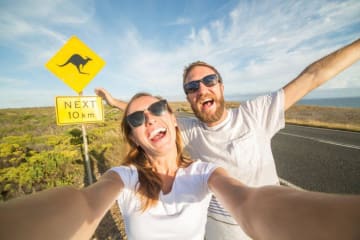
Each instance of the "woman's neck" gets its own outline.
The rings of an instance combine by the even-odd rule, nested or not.
[[[154,171],[158,174],[162,181],[162,184],[161,189],[163,194],[167,194],[167,193],[171,192],[172,187],[175,179],[178,168],[177,153],[177,151],[171,151],[171,152],[164,155],[153,157],[149,159],[152,165],[153,171]]]
[[[167,155],[157,156],[149,159],[152,165],[153,170],[160,174],[165,175],[174,176],[178,168],[177,156],[177,152],[174,152],[170,153],[165,154]]]

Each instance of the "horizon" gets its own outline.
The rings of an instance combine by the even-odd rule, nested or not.
[[[360,107],[360,95],[340,96],[341,97],[335,96],[325,96],[323,97],[315,95],[314,97],[310,96],[307,96],[298,101],[295,105],[308,105],[303,103],[307,103],[311,102],[312,104],[309,105],[320,106],[318,107],[324,106],[347,107],[353,107],[357,108]],[[240,95],[236,96],[236,95],[225,97],[225,102],[243,102],[247,100],[250,100],[258,96],[260,96],[268,93],[264,93],[262,92],[260,93],[255,93],[243,95]],[[51,108],[53,107],[56,111],[55,106],[55,99],[53,105],[34,106],[20,107],[6,107],[4,108],[0,107],[0,110],[22,109],[22,108],[26,109],[37,108]],[[332,102],[331,100],[337,100],[339,99],[357,99],[356,104],[352,103],[351,106],[338,105],[336,102]],[[165,98],[168,102],[173,103],[187,103],[187,100],[185,99],[182,100],[179,96],[174,98]],[[329,105],[325,105],[322,103],[320,103],[324,100],[329,100]],[[103,102],[103,106],[107,106],[107,105],[104,100]],[[316,104],[318,102],[321,104]],[[128,101],[128,99],[125,100]],[[350,89],[353,90],[355,89]]]
[[[339,48],[354,41],[360,37],[360,1],[353,0],[287,1],[219,1],[197,1],[193,0],[164,2],[145,0],[139,2],[107,0],[61,0],[57,1],[27,0],[12,1],[2,0],[0,4],[0,87],[0,108],[14,108],[52,106],[56,96],[78,96],[78,94],[48,70],[45,65],[63,46],[72,36],[76,36],[105,61],[105,66],[83,90],[84,96],[95,96],[94,89],[99,86],[108,89],[115,98],[128,99],[136,92],[143,91],[173,99],[186,100],[182,87],[182,73],[184,66],[191,62],[202,60],[214,65],[220,71],[225,83],[225,99],[235,95],[249,96],[278,90],[298,75],[311,63]],[[354,93],[355,89],[360,89],[360,62],[357,62],[333,79],[311,93],[306,97],[343,97],[348,93],[360,95],[360,91]]]

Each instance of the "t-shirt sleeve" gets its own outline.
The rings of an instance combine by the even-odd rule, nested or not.
[[[245,103],[245,107],[250,113],[254,118],[258,126],[261,128],[271,137],[277,133],[281,129],[285,126],[284,100],[284,93],[282,88],[276,92],[271,93],[267,95],[258,97],[253,100],[249,101]]]
[[[195,163],[198,164],[197,168],[197,172],[201,174],[199,175],[202,176],[202,185],[206,187],[205,189],[209,189],[207,190],[210,191],[208,185],[208,181],[214,170],[216,170],[219,166],[216,165],[212,163],[208,162],[203,162],[199,160]]]
[[[177,117],[177,123],[179,126],[183,142],[183,143],[185,146],[189,143],[189,139],[191,138],[195,131],[193,131],[193,129],[197,120],[191,117]]]
[[[120,166],[118,167],[114,167],[109,170],[109,171],[113,171],[117,173],[120,177],[122,180],[124,184],[124,188],[129,189],[135,189],[138,181],[138,175],[137,171],[135,167],[124,166]]]

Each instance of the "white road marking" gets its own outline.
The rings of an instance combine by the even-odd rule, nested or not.
[[[324,140],[312,137],[308,137],[300,135],[289,133],[279,132],[279,134],[291,136],[307,139],[323,143],[325,143],[340,146],[349,148],[358,149],[360,150],[360,146],[353,145],[347,144],[343,144],[331,141]]]
[[[306,191],[306,190],[286,180],[279,177],[279,178],[281,185],[283,185],[299,190]]]
[[[358,135],[359,133],[360,135],[360,132],[355,131],[351,131],[336,129],[327,128],[317,127],[301,125],[293,124],[287,124],[285,125],[290,125],[291,127],[300,128],[310,128],[318,130],[331,131],[335,131],[344,133],[344,132]]]

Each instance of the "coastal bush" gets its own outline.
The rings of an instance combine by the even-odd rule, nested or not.
[[[79,164],[82,158],[77,146],[65,144],[59,144],[59,138],[48,138],[48,141],[40,142],[43,137],[33,138],[33,142],[19,144],[13,143],[0,143],[0,189],[1,195],[0,200],[6,200],[11,198],[41,190],[58,186],[78,184],[82,181],[82,176],[83,167]]]
[[[83,141],[81,126],[73,125],[57,126],[55,120],[53,108],[28,108],[24,109],[0,109],[0,201],[6,201],[6,200],[45,189],[67,185],[72,185],[78,187],[83,187],[86,181],[84,172]],[[120,120],[121,113],[113,109],[105,108],[106,122],[86,125],[89,152],[92,162],[92,169],[102,173],[111,166],[120,164],[116,161],[121,159],[122,153],[119,147],[122,143],[119,132]]]

